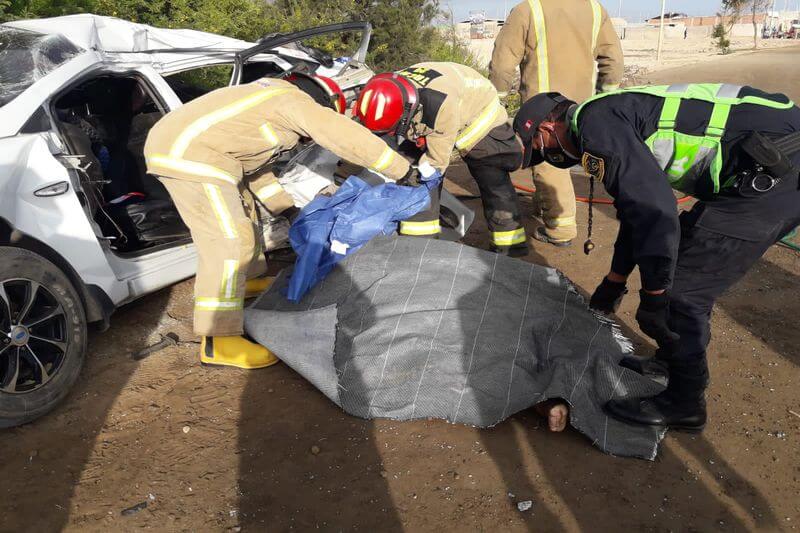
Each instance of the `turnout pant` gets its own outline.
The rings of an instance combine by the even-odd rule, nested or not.
[[[201,336],[234,336],[243,334],[243,309],[246,279],[263,275],[266,271],[266,262],[261,250],[258,212],[252,195],[244,183],[237,186],[223,182],[205,183],[169,178],[160,178],[173,200],[184,222],[189,228],[198,253],[198,266],[195,284],[194,331]]]
[[[570,171],[557,168],[545,163],[533,167],[533,180],[536,190],[536,199],[540,207],[543,221],[546,227],[546,234],[552,239],[558,241],[574,240],[577,236],[576,209],[576,199]]]
[[[770,192],[754,199],[735,196],[721,196],[709,202],[700,202],[689,212],[681,215],[681,239],[670,304],[670,326],[680,337],[677,347],[669,354],[661,347],[658,356],[666,359],[670,369],[669,391],[691,402],[702,394],[708,383],[706,349],[710,340],[710,317],[715,301],[730,287],[740,280],[771,246],[800,224],[800,193],[797,180],[785,180]]]
[[[501,253],[508,253],[512,251],[523,253],[527,250],[527,240],[524,228],[521,223],[516,191],[512,183],[509,173],[520,166],[522,156],[521,149],[512,128],[508,125],[502,125],[493,129],[466,154],[463,158],[479,187],[485,215],[491,233],[492,249]],[[400,233],[407,235],[425,235],[432,236],[440,234],[439,211],[439,189],[431,192],[431,208],[406,221],[401,222]]]

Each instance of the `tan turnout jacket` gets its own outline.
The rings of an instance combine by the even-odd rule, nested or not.
[[[467,153],[494,128],[508,121],[507,112],[500,102],[497,92],[489,80],[473,69],[457,63],[423,62],[397,72],[410,80],[419,89],[422,111],[415,116],[411,123],[412,137],[425,137],[427,145],[426,152],[420,160],[420,164],[427,162],[443,173],[449,165],[454,148],[463,155]]]
[[[582,102],[595,93],[594,62],[598,62],[598,78],[596,86],[603,91],[615,90],[621,82],[623,74],[623,55],[620,42],[607,12],[597,0],[525,0],[516,6],[509,15],[496,40],[490,67],[490,79],[501,95],[511,90],[517,67],[521,69],[520,91],[523,102],[536,94],[556,91],[577,102]]]
[[[351,163],[369,168],[395,180],[404,176],[410,167],[407,161],[371,132],[348,118],[318,104],[312,98],[292,84],[283,80],[263,79],[252,83],[215,90],[171,112],[158,122],[149,134],[144,151],[149,173],[159,176],[201,182],[225,182],[236,185],[245,177],[267,172],[266,166],[280,153],[295,147],[301,138],[306,137]],[[274,178],[264,194],[256,193],[262,201],[268,201],[270,193],[277,194],[283,191]]]

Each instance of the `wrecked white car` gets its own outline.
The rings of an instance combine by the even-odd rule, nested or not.
[[[372,27],[367,23],[338,24],[285,35],[271,35],[255,44],[197,31],[161,29],[105,17],[80,15],[48,19],[19,21],[0,26],[0,428],[20,424],[44,414],[64,398],[80,372],[86,349],[88,324],[107,325],[114,308],[194,275],[197,259],[189,235],[165,190],[156,179],[146,174],[142,150],[149,130],[162,115],[190,100],[226,84],[245,83],[266,76],[277,76],[295,68],[336,79],[349,98],[374,74],[364,63]],[[335,58],[307,44],[316,37],[335,33],[350,34],[343,40],[355,48],[349,56]]]

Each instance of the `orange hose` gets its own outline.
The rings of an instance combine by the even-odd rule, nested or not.
[[[613,205],[613,201],[608,199],[600,198],[593,199],[593,203],[598,204],[609,205]],[[518,190],[525,192],[532,193],[536,193],[535,189],[515,184],[514,183],[514,187]],[[694,198],[690,196],[686,196],[677,200],[677,204],[682,204],[689,201]],[[586,197],[581,197],[576,197],[576,201],[584,203],[589,203],[589,199]]]

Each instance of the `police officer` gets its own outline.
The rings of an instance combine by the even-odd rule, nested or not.
[[[570,99],[580,103],[599,91],[604,92],[618,89],[623,75],[623,53],[617,33],[608,14],[598,0],[524,0],[512,10],[497,37],[489,69],[489,77],[502,97],[511,89],[519,68],[520,74],[520,94],[523,103],[536,94],[556,91]],[[537,189],[536,196],[545,226],[537,229],[534,238],[560,247],[568,245],[577,236],[575,195],[570,172],[565,169],[558,169],[544,163],[534,167],[533,179]]]
[[[373,132],[393,135],[416,144],[422,152],[420,167],[428,164],[443,174],[448,167],[454,150],[459,152],[479,186],[485,214],[491,232],[492,248],[495,252],[517,256],[527,255],[528,246],[525,230],[521,223],[516,193],[509,172],[518,168],[522,157],[522,148],[508,122],[508,116],[492,84],[475,70],[461,64],[428,62],[414,65],[395,73],[381,73],[368,82],[360,94],[355,106],[355,117]],[[435,237],[441,232],[439,218],[439,190],[432,190],[431,208],[400,224],[400,234]]]
[[[800,110],[783,94],[768,94],[752,87],[717,84],[682,85],[634,88],[597,96],[580,106],[556,93],[537,95],[523,106],[513,125],[526,146],[525,165],[548,161],[566,165],[580,162],[593,179],[601,181],[614,200],[620,226],[610,271],[592,296],[590,306],[605,313],[615,312],[626,291],[626,281],[635,266],[639,267],[643,287],[636,317],[642,331],[658,343],[657,357],[667,365],[670,374],[667,390],[654,397],[610,401],[607,408],[612,415],[629,422],[701,431],[707,421],[704,394],[708,381],[706,349],[710,339],[710,316],[715,300],[746,273],[768,248],[800,223]],[[673,188],[700,199],[692,210],[678,216]]]
[[[198,268],[195,286],[194,330],[201,338],[201,363],[253,368],[266,367],[279,361],[271,352],[243,337],[243,303],[245,296],[258,294],[268,286],[267,278],[257,278],[266,271],[258,232],[258,218],[253,193],[274,215],[294,205],[270,169],[270,164],[283,152],[294,148],[302,138],[309,138],[353,164],[369,168],[397,181],[410,171],[409,164],[372,133],[335,110],[344,111],[345,97],[331,79],[294,74],[288,79],[262,79],[252,83],[219,89],[192,101],[169,113],[150,131],[145,148],[148,172],[159,177],[172,197],[181,216],[189,228],[198,252]]]

